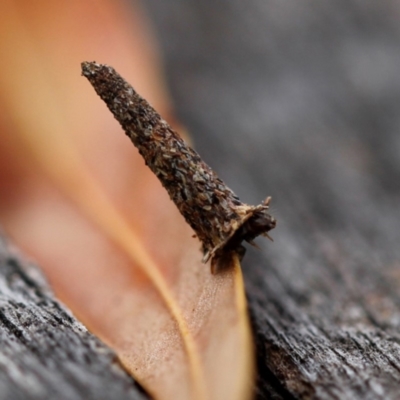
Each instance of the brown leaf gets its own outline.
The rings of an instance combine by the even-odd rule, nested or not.
[[[201,262],[200,245],[159,183],[149,170],[80,74],[80,61],[84,59],[112,60],[166,118],[172,115],[151,37],[142,13],[136,6],[135,13],[129,13],[125,3],[112,1],[82,2],[41,1],[35,2],[9,0],[0,4],[1,102],[7,116],[0,122],[3,126],[0,171],[2,179],[0,213],[2,222],[15,239],[38,260],[59,296],[91,330],[116,350],[125,366],[151,394],[160,399],[242,399],[250,397],[253,368],[252,351],[242,278],[238,261],[229,271],[213,276]]]

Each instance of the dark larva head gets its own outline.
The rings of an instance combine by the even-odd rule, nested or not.
[[[276,227],[276,219],[269,214],[266,209],[258,211],[242,226],[241,231],[241,239],[244,240],[249,241],[255,238],[260,235],[265,234]]]

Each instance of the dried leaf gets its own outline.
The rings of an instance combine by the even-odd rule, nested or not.
[[[199,244],[161,186],[80,75],[79,67],[81,59],[113,60],[127,76],[167,119],[171,112],[148,31],[137,8],[132,28],[124,3],[103,0],[96,2],[29,1],[2,1],[0,6],[1,100],[8,119],[3,118],[3,131],[0,172],[4,182],[11,182],[1,188],[0,212],[2,222],[19,243],[39,260],[57,293],[90,329],[116,350],[125,366],[151,394],[160,399],[243,399],[249,397],[252,381],[252,351],[242,279],[238,262],[229,271],[213,276],[201,262]]]

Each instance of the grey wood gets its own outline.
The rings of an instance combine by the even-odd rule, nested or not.
[[[273,197],[272,213],[278,220],[273,243],[258,240],[261,250],[250,249],[244,261],[244,270],[257,350],[259,373],[256,391],[258,398],[376,399],[398,399],[400,395],[400,56],[400,4],[389,0],[308,1],[256,0],[241,1],[175,0],[164,2],[149,0],[146,4],[161,43],[169,83],[180,117],[191,131],[197,150],[244,201],[257,205],[267,194]]]
[[[23,257],[0,236],[0,400],[43,400],[56,398],[62,400],[93,399],[125,399],[140,400],[148,398],[122,367],[113,351],[108,348],[90,333],[53,295],[40,271]]]

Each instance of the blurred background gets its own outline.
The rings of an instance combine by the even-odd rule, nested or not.
[[[259,369],[280,377],[282,359],[295,363],[303,381],[312,380],[316,364],[325,362],[339,345],[346,355],[350,344],[343,339],[355,332],[374,343],[382,339],[382,348],[398,343],[400,323],[400,134],[400,2],[388,0],[309,1],[261,0],[171,0],[167,1],[79,0],[1,0],[0,11],[0,227],[41,266],[58,294],[80,318],[83,303],[102,323],[104,309],[87,291],[90,284],[106,297],[112,280],[139,282],[143,277],[129,275],[130,261],[108,243],[86,217],[100,189],[163,263],[179,256],[180,232],[174,233],[176,214],[164,220],[158,208],[169,207],[149,183],[155,177],[141,169],[144,163],[80,72],[81,61],[96,61],[114,66],[182,135],[189,133],[191,143],[243,201],[257,205],[267,196],[272,196],[272,213],[278,221],[273,244],[258,240],[261,250],[249,249],[243,268],[256,340]],[[315,339],[309,332],[323,332],[321,348],[328,347],[326,358],[314,349]],[[366,355],[372,352],[368,343],[357,346],[364,372]],[[393,354],[388,363],[394,377],[398,375],[398,362]],[[152,241],[161,228],[167,227],[166,240]],[[113,268],[126,265],[125,275],[115,274]],[[301,357],[292,351],[299,342],[303,345]],[[275,365],[270,353],[271,348],[280,352]],[[332,370],[341,372],[343,359]],[[370,376],[377,375],[370,362]],[[291,374],[284,386],[291,387]]]
[[[0,7],[0,102],[0,221],[6,232],[45,265],[63,263],[73,237],[85,241],[78,225],[72,223],[64,201],[65,193],[81,190],[80,171],[87,170],[123,212],[130,215],[129,198],[145,183],[128,172],[136,166],[125,140],[118,127],[80,74],[80,61],[93,60],[112,65],[179,130],[188,129],[195,148],[245,202],[258,203],[268,195],[273,197],[272,209],[279,222],[274,246],[261,245],[272,266],[285,275],[296,276],[296,268],[302,264],[304,249],[317,242],[313,233],[328,235],[345,259],[354,264],[368,252],[376,265],[398,263],[400,172],[400,4],[391,0],[317,2],[272,0],[226,1],[197,0],[145,1],[52,1],[2,0]],[[316,276],[311,266],[301,269],[306,274]]]
[[[276,154],[271,148],[279,152],[279,158],[262,157],[269,190],[273,181],[285,178],[292,155],[307,147],[315,156],[328,157],[337,149],[341,157],[337,164],[349,163],[355,171],[369,172],[363,177],[374,176],[383,188],[398,193],[399,151],[399,121],[398,104],[400,89],[398,73],[400,60],[398,19],[400,7],[393,1],[379,1],[321,2],[317,4],[308,1],[292,2],[253,0],[245,4],[238,1],[228,2],[175,1],[163,7],[157,2],[146,2],[156,27],[163,52],[169,83],[180,113],[194,125],[193,134],[211,135],[213,142],[228,141],[223,147],[226,153],[232,153],[231,147],[241,154],[241,163],[229,162],[229,154],[222,159],[231,163],[230,173],[232,180],[240,177],[244,162],[263,152]],[[199,139],[200,151],[211,161],[221,158],[221,150],[203,149]],[[309,167],[303,178],[304,185],[317,184],[312,176],[318,173]],[[329,189],[321,182],[317,185],[320,190],[341,190],[332,183]],[[252,193],[243,181],[243,193]]]
[[[399,266],[400,262],[400,107],[400,5],[394,1],[283,1],[279,0],[221,1],[177,0],[165,3],[150,0],[145,3],[160,47],[168,84],[178,115],[190,132],[197,150],[245,202],[256,204],[267,195],[272,195],[272,214],[278,218],[278,227],[272,233],[274,244],[258,240],[262,252],[250,249],[244,260],[244,271],[251,308],[260,301],[279,303],[276,310],[284,310],[296,320],[303,313],[331,318],[338,324],[365,323],[371,317],[389,329],[400,328]],[[281,297],[283,293],[293,296],[295,304],[291,310]],[[285,318],[285,313],[268,309],[274,319]],[[285,321],[289,329],[298,329],[297,323]]]

